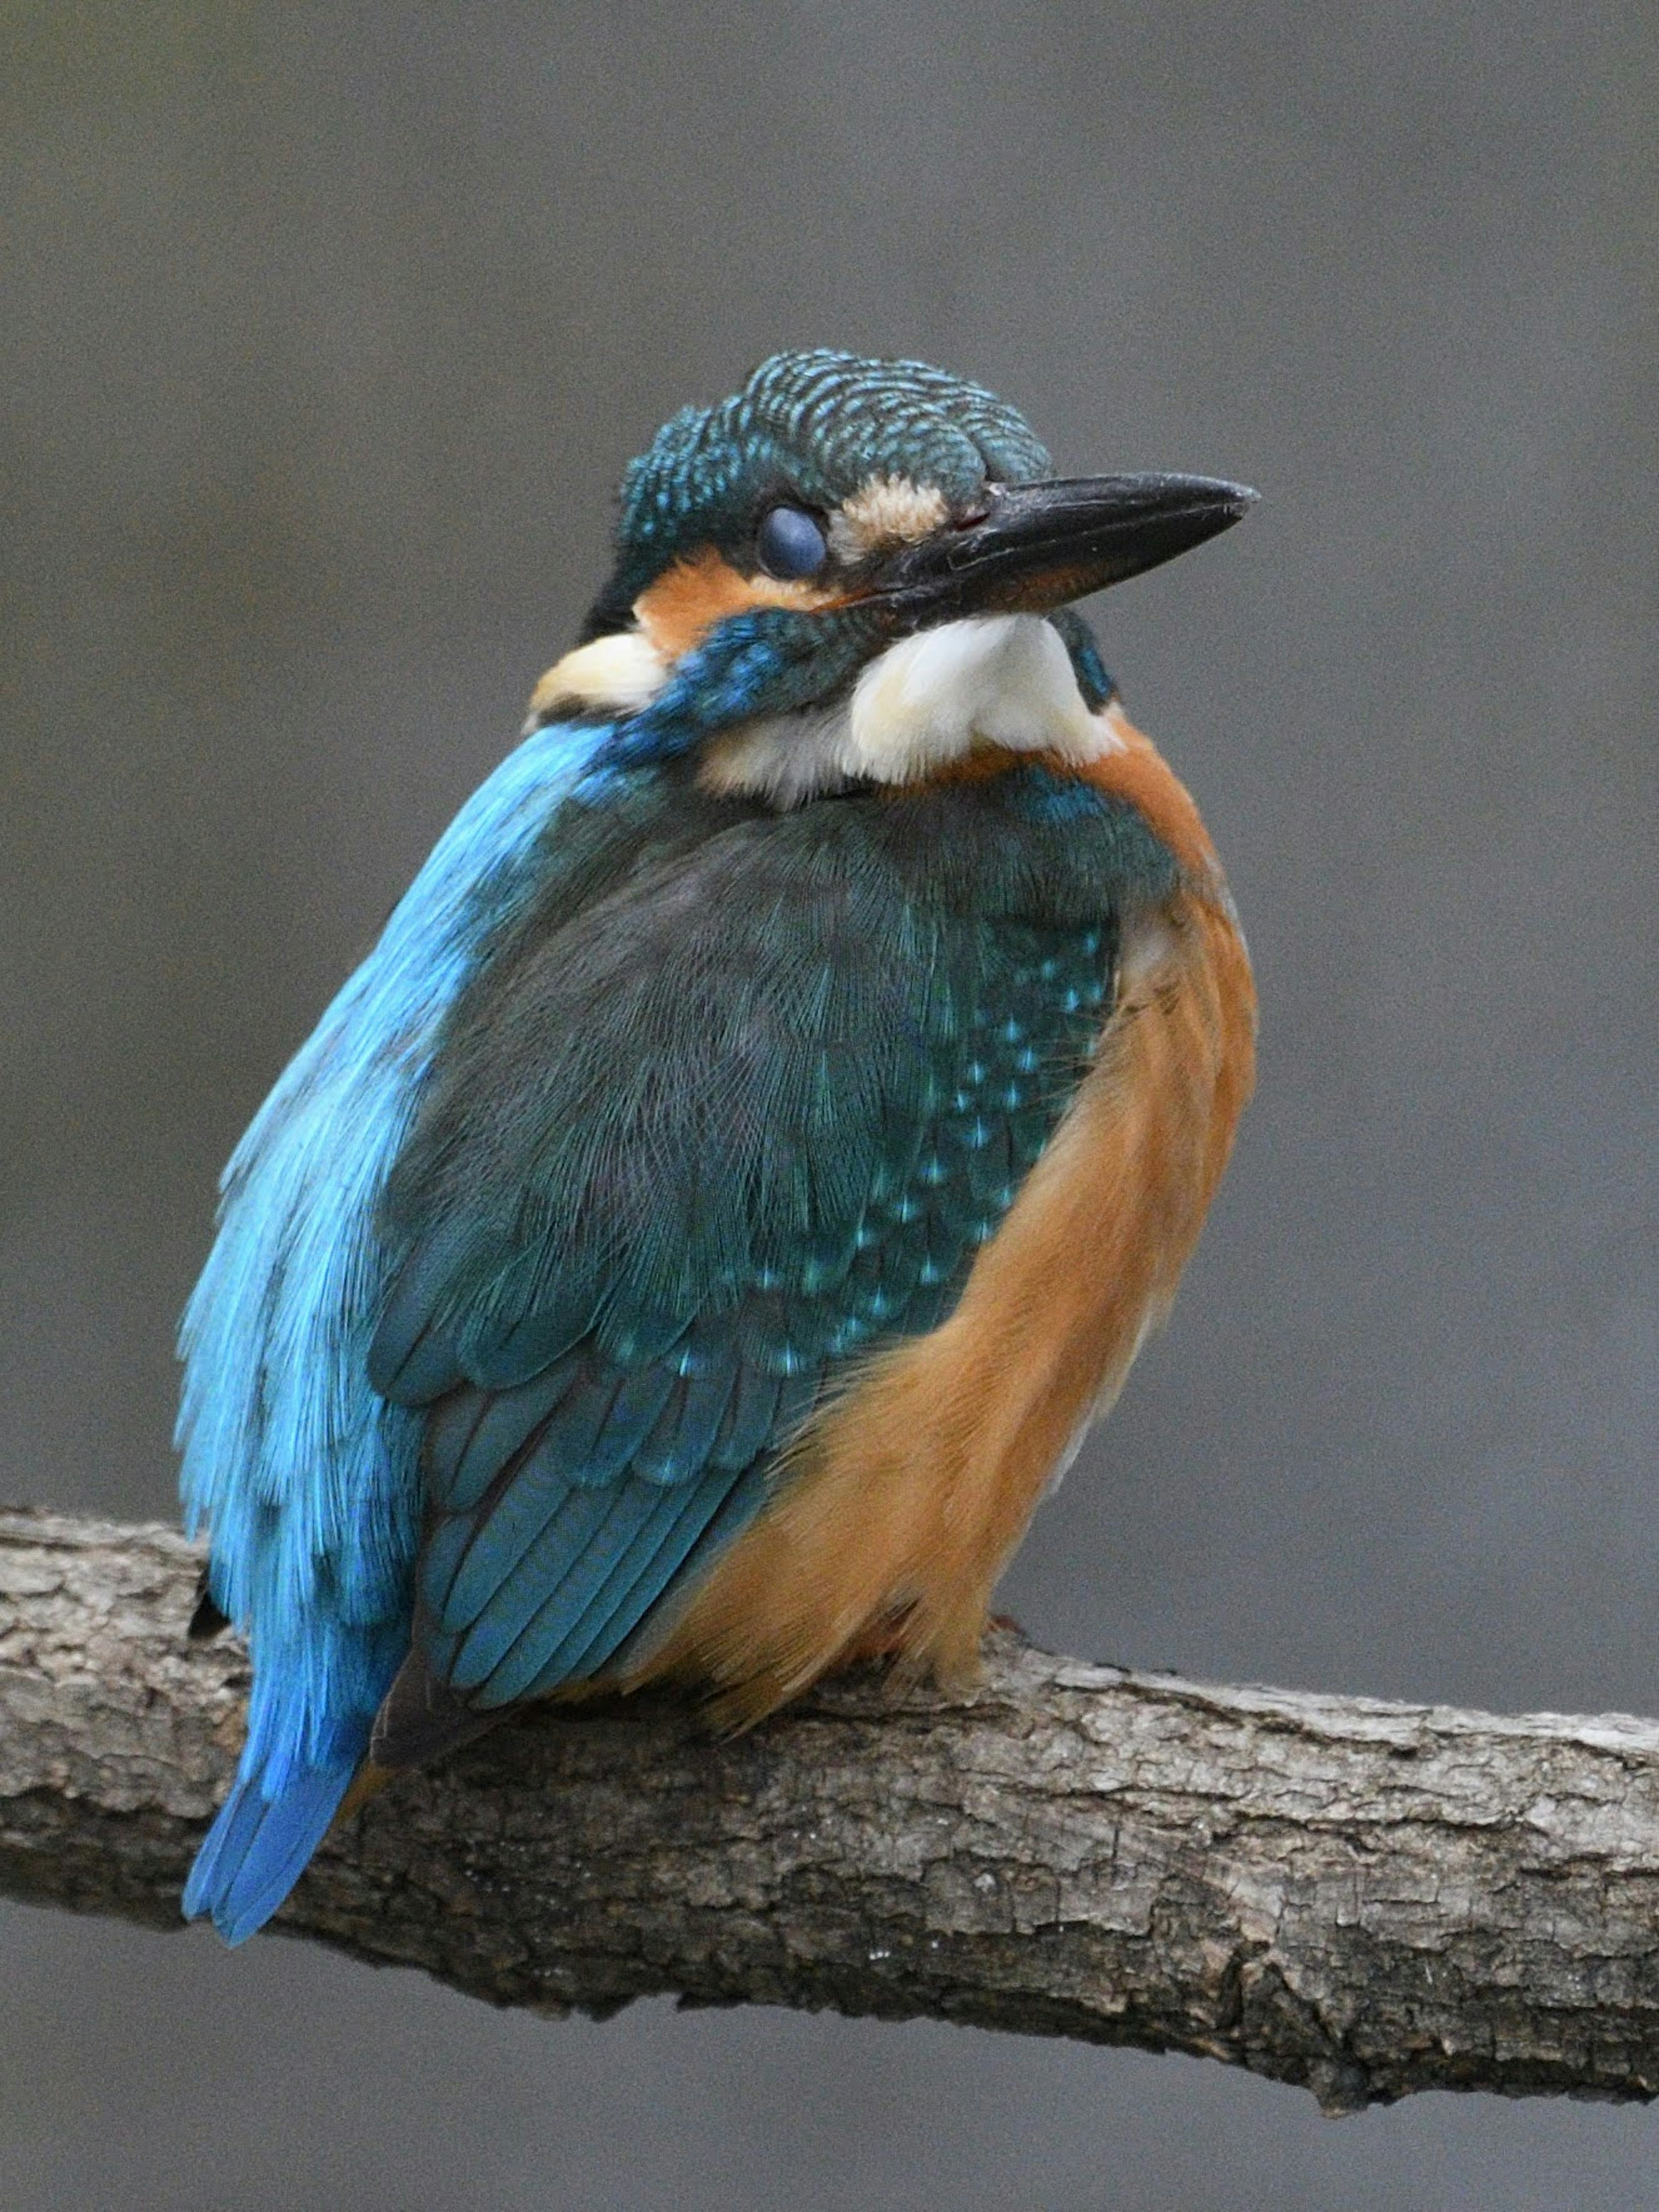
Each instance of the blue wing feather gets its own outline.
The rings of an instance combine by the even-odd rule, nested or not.
[[[256,1680],[240,1778],[200,1854],[185,1901],[238,1941],[277,1906],[329,1820],[374,1729],[375,1757],[415,1757],[507,1703],[605,1674],[658,1634],[668,1607],[763,1504],[775,1455],[844,1361],[940,1318],[1075,1087],[1111,972],[1113,908],[1125,886],[1158,896],[1165,857],[1125,813],[1049,807],[1035,769],[959,792],[822,801],[791,817],[698,792],[694,763],[617,775],[595,764],[605,732],[550,729],[523,745],[469,804],[252,1126],[228,1170],[220,1238],[185,1319],[184,1493],[191,1525],[211,1529],[213,1596],[250,1630]]]
[[[632,1541],[618,1555],[584,1605],[577,1605],[585,1584],[558,1591],[537,1624],[544,1662],[523,1694],[534,1695],[552,1690],[562,1682],[596,1675],[613,1658],[641,1618],[672,1588],[690,1555],[723,1512],[739,1528],[751,1510],[745,1491],[746,1480],[757,1498],[763,1488],[757,1474],[734,1482],[718,1469],[691,1488],[671,1498],[658,1491],[653,1508]]]
[[[938,1322],[1079,1080],[1111,971],[1111,878],[1072,817],[1060,837],[987,811],[920,835],[890,798],[820,803],[798,818],[711,812],[671,871],[636,870],[623,894],[532,927],[457,1005],[445,1030],[437,1073],[386,1193],[386,1238],[402,1252],[370,1371],[394,1397],[428,1401],[428,1539],[417,1578],[414,1666],[480,1712],[593,1676],[650,1628],[691,1571],[764,1502],[766,1470],[840,1365],[884,1339]],[[964,911],[927,864],[972,826],[994,846]],[[421,1757],[455,1710],[440,1701],[441,1723],[376,1743],[379,1759]],[[676,817],[708,805],[684,783]]]
[[[709,1464],[719,1464],[714,1453],[738,1377],[732,1364],[724,1359],[679,1375],[674,1393],[665,1403],[655,1427],[634,1455],[634,1471],[641,1480],[665,1487],[683,1483]],[[755,1455],[752,1451],[738,1459],[741,1466]]]
[[[559,1680],[578,1679],[627,1665],[659,1632],[653,1621],[664,1590],[693,1587],[726,1546],[747,1526],[765,1499],[768,1472],[763,1461],[752,1466],[727,1487],[712,1477],[705,1489],[709,1516],[702,1520],[701,1501],[676,1523],[663,1546],[667,1556],[654,1555],[626,1595],[616,1601],[585,1648],[572,1652],[560,1662]],[[552,1686],[552,1668],[538,1688]]]
[[[634,1533],[625,1509],[635,1504],[648,1509],[657,1495],[641,1485],[577,1486],[566,1482],[556,1507],[516,1556],[497,1554],[493,1545],[476,1540],[470,1558],[488,1570],[470,1586],[465,1607],[453,1604],[451,1615],[462,1614],[443,1677],[458,1690],[482,1692],[479,1702],[489,1708],[509,1702],[517,1692],[501,1689],[491,1678],[541,1611],[550,1592],[560,1589],[594,1553],[606,1559]]]
[[[487,1606],[466,1637],[449,1678],[459,1689],[478,1686],[481,1703],[491,1708],[509,1705],[526,1696],[564,1633],[564,1624],[585,1610],[588,1601],[653,1516],[671,1528],[685,1515],[684,1494],[669,1498],[656,1486],[629,1481],[578,1492],[584,1527],[549,1530],[549,1540]]]

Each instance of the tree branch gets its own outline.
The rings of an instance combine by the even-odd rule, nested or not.
[[[644,1994],[674,1990],[692,2003],[771,2002],[896,2018],[924,2014],[981,2026],[1207,2054],[1311,2089],[1333,2111],[1437,2087],[1648,2099],[1659,2085],[1659,1724],[1629,1718],[1516,1717],[1189,1683],[1048,1656],[999,1632],[989,1643],[985,1688],[967,1705],[863,1677],[828,1686],[745,1739],[713,1744],[685,1709],[661,1701],[527,1716],[431,1771],[407,1777],[326,1844],[282,1916],[284,1926],[375,1961],[410,1964],[494,2002],[605,2014]],[[185,1643],[198,1553],[170,1532],[21,1511],[0,1514],[0,1893],[170,1927],[189,1856],[231,1773],[248,1680],[236,1640]]]

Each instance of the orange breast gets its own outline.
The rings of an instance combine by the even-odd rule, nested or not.
[[[665,1641],[636,1668],[632,1682],[672,1677],[710,1686],[720,1718],[739,1726],[763,1717],[838,1662],[879,1648],[950,1684],[972,1677],[993,1586],[1052,1476],[1087,1423],[1114,1399],[1147,1331],[1165,1315],[1224,1166],[1253,1079],[1255,1001],[1248,958],[1196,810],[1150,744],[1122,723],[1131,743],[1088,768],[1090,778],[1133,799],[1183,864],[1185,887],[1127,944],[1119,993],[1091,1073],[994,1240],[981,1251],[955,1312],[940,1328],[873,1359],[811,1424],[787,1455],[774,1498],[691,1595]]]

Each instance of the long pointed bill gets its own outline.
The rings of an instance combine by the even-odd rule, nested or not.
[[[926,624],[981,612],[1043,612],[1153,568],[1197,545],[1240,520],[1257,495],[1251,489],[1229,482],[1193,476],[1148,473],[992,488],[982,515],[946,527],[896,556],[879,579],[873,597],[901,619]]]

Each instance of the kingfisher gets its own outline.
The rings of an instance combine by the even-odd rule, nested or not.
[[[182,1321],[179,1442],[185,1523],[210,1543],[193,1633],[246,1630],[253,1675],[240,1769],[188,1877],[183,1907],[238,1944],[277,1910],[342,1807],[532,1702],[684,1684],[729,1729],[754,1724],[830,1670],[876,1659],[952,1690],[971,1683],[994,1583],[1028,1522],[1170,1306],[1251,1091],[1256,1007],[1249,960],[1218,860],[1188,793],[1126,714],[1076,600],[1193,548],[1241,518],[1255,494],[1230,481],[1159,472],[1061,480],[1024,417],[987,390],[925,364],[809,349],[769,358],[724,403],[677,413],[623,477],[613,567],[574,647],[536,684],[522,739],[463,808],[246,1131],[224,1173],[216,1241]]]

